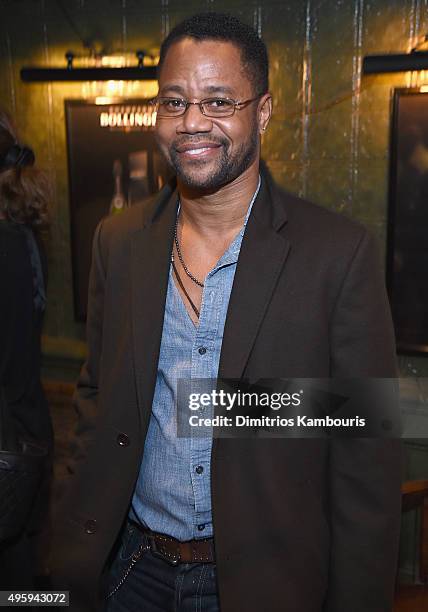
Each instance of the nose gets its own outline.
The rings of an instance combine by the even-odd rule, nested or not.
[[[210,132],[212,128],[212,123],[211,119],[203,114],[198,104],[190,104],[182,118],[182,120],[177,127],[177,132],[182,133],[187,133]]]

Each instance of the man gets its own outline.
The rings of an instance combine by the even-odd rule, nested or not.
[[[399,528],[400,460],[398,441],[370,439],[253,439],[177,437],[174,412],[178,378],[373,377],[395,377],[394,342],[384,286],[372,240],[362,226],[280,191],[260,161],[260,136],[267,128],[272,110],[266,48],[253,30],[228,15],[200,14],[177,26],[164,41],[160,56],[156,133],[160,149],[176,173],[176,179],[151,200],[99,225],[94,240],[87,329],[89,354],[79,378],[75,400],[80,419],[76,459],[80,466],[64,508],[54,550],[56,571],[68,585],[74,609],[168,611],[244,612],[386,612],[391,610]]]

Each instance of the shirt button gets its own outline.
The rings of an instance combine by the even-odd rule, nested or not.
[[[124,433],[120,433],[117,437],[116,442],[117,440],[118,445],[123,446],[129,446],[130,442],[130,441],[129,437],[125,434]]]
[[[199,531],[203,531],[205,528],[205,524],[199,524],[197,527]]]
[[[207,349],[204,347],[199,347],[198,351],[200,355],[204,355],[206,353]]]
[[[202,474],[204,470],[203,466],[199,465],[200,466],[197,466],[195,470],[197,474]]]
[[[96,532],[97,530],[97,521],[93,519],[86,521],[85,526],[84,524],[85,532],[88,534],[92,534]]]

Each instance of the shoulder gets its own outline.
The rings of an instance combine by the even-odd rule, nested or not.
[[[100,221],[101,231],[103,236],[103,240],[113,240],[120,237],[127,238],[144,225],[145,219],[152,206],[156,196],[153,196],[126,209],[122,213],[115,215],[105,217]]]
[[[5,220],[0,220],[0,244],[1,246],[0,251],[2,259],[6,258],[15,264],[20,261],[28,259],[28,255],[25,234],[20,225],[15,223],[11,223]]]
[[[315,238],[319,235],[325,236],[326,232],[332,233],[335,238],[343,235],[347,237],[355,236],[359,236],[366,231],[365,226],[361,223],[347,215],[345,210],[343,212],[337,212],[288,192],[278,187],[277,188],[280,193],[285,206],[290,224],[293,224],[293,231],[299,226],[303,231],[308,232]]]
[[[368,232],[365,226],[347,215],[346,210],[342,213],[331,210],[285,190],[275,181],[265,161],[261,159],[260,170],[268,194],[268,198],[273,205],[275,217],[286,221],[286,231],[291,239],[304,239],[305,243],[309,242],[321,243],[325,245],[337,242],[342,243],[358,241]]]
[[[121,214],[105,217],[99,224],[97,229],[102,236],[101,240],[110,243],[110,242],[127,240],[136,232],[152,221],[160,209],[168,203],[175,190],[175,183],[172,181],[167,184],[158,192],[124,210]]]
[[[6,244],[11,245],[20,243],[25,244],[25,237],[23,233],[19,224],[10,222],[4,219],[0,219],[0,233],[2,240],[2,247]]]
[[[381,275],[382,263],[379,247],[375,238],[363,224],[342,213],[333,211],[288,192],[275,183],[268,172],[267,183],[276,218],[282,219],[283,224],[279,231],[289,244],[291,257],[301,274],[319,278],[342,281],[352,271],[360,267],[367,276]]]
[[[173,199],[175,192],[175,182],[172,181],[167,184],[158,192],[126,209],[120,214],[103,218],[96,227],[93,242],[93,253],[98,253],[101,258],[101,262],[107,262],[110,254],[115,255],[128,252],[134,236],[154,221],[156,217]]]
[[[288,237],[294,246],[299,245],[308,252],[313,251],[321,257],[346,255],[351,256],[365,242],[374,243],[374,238],[366,227],[358,221],[347,216],[345,212],[341,213],[331,210],[288,192],[275,184],[275,192],[277,205],[281,205],[285,210],[287,219],[286,230]]]
[[[16,304],[20,297],[21,301],[27,303],[28,293],[28,289],[31,285],[32,274],[30,257],[27,245],[26,236],[19,225],[2,220],[0,223],[0,302],[4,304],[6,300],[10,300],[10,304]]]

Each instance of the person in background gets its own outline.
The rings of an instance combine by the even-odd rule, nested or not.
[[[41,360],[41,333],[46,300],[47,259],[42,239],[48,229],[48,189],[45,175],[34,167],[35,157],[33,151],[19,141],[13,123],[7,114],[0,110],[0,384],[2,403],[7,409],[8,425],[13,426],[13,434],[20,442],[40,448],[46,457],[38,492],[32,501],[28,519],[23,530],[15,537],[0,541],[0,590],[35,588],[34,575],[37,571],[36,564],[38,535],[45,524],[47,515],[53,442],[52,424],[48,405],[41,384],[40,376]],[[4,478],[0,481],[0,497],[4,501],[7,493],[1,487],[6,483]]]

